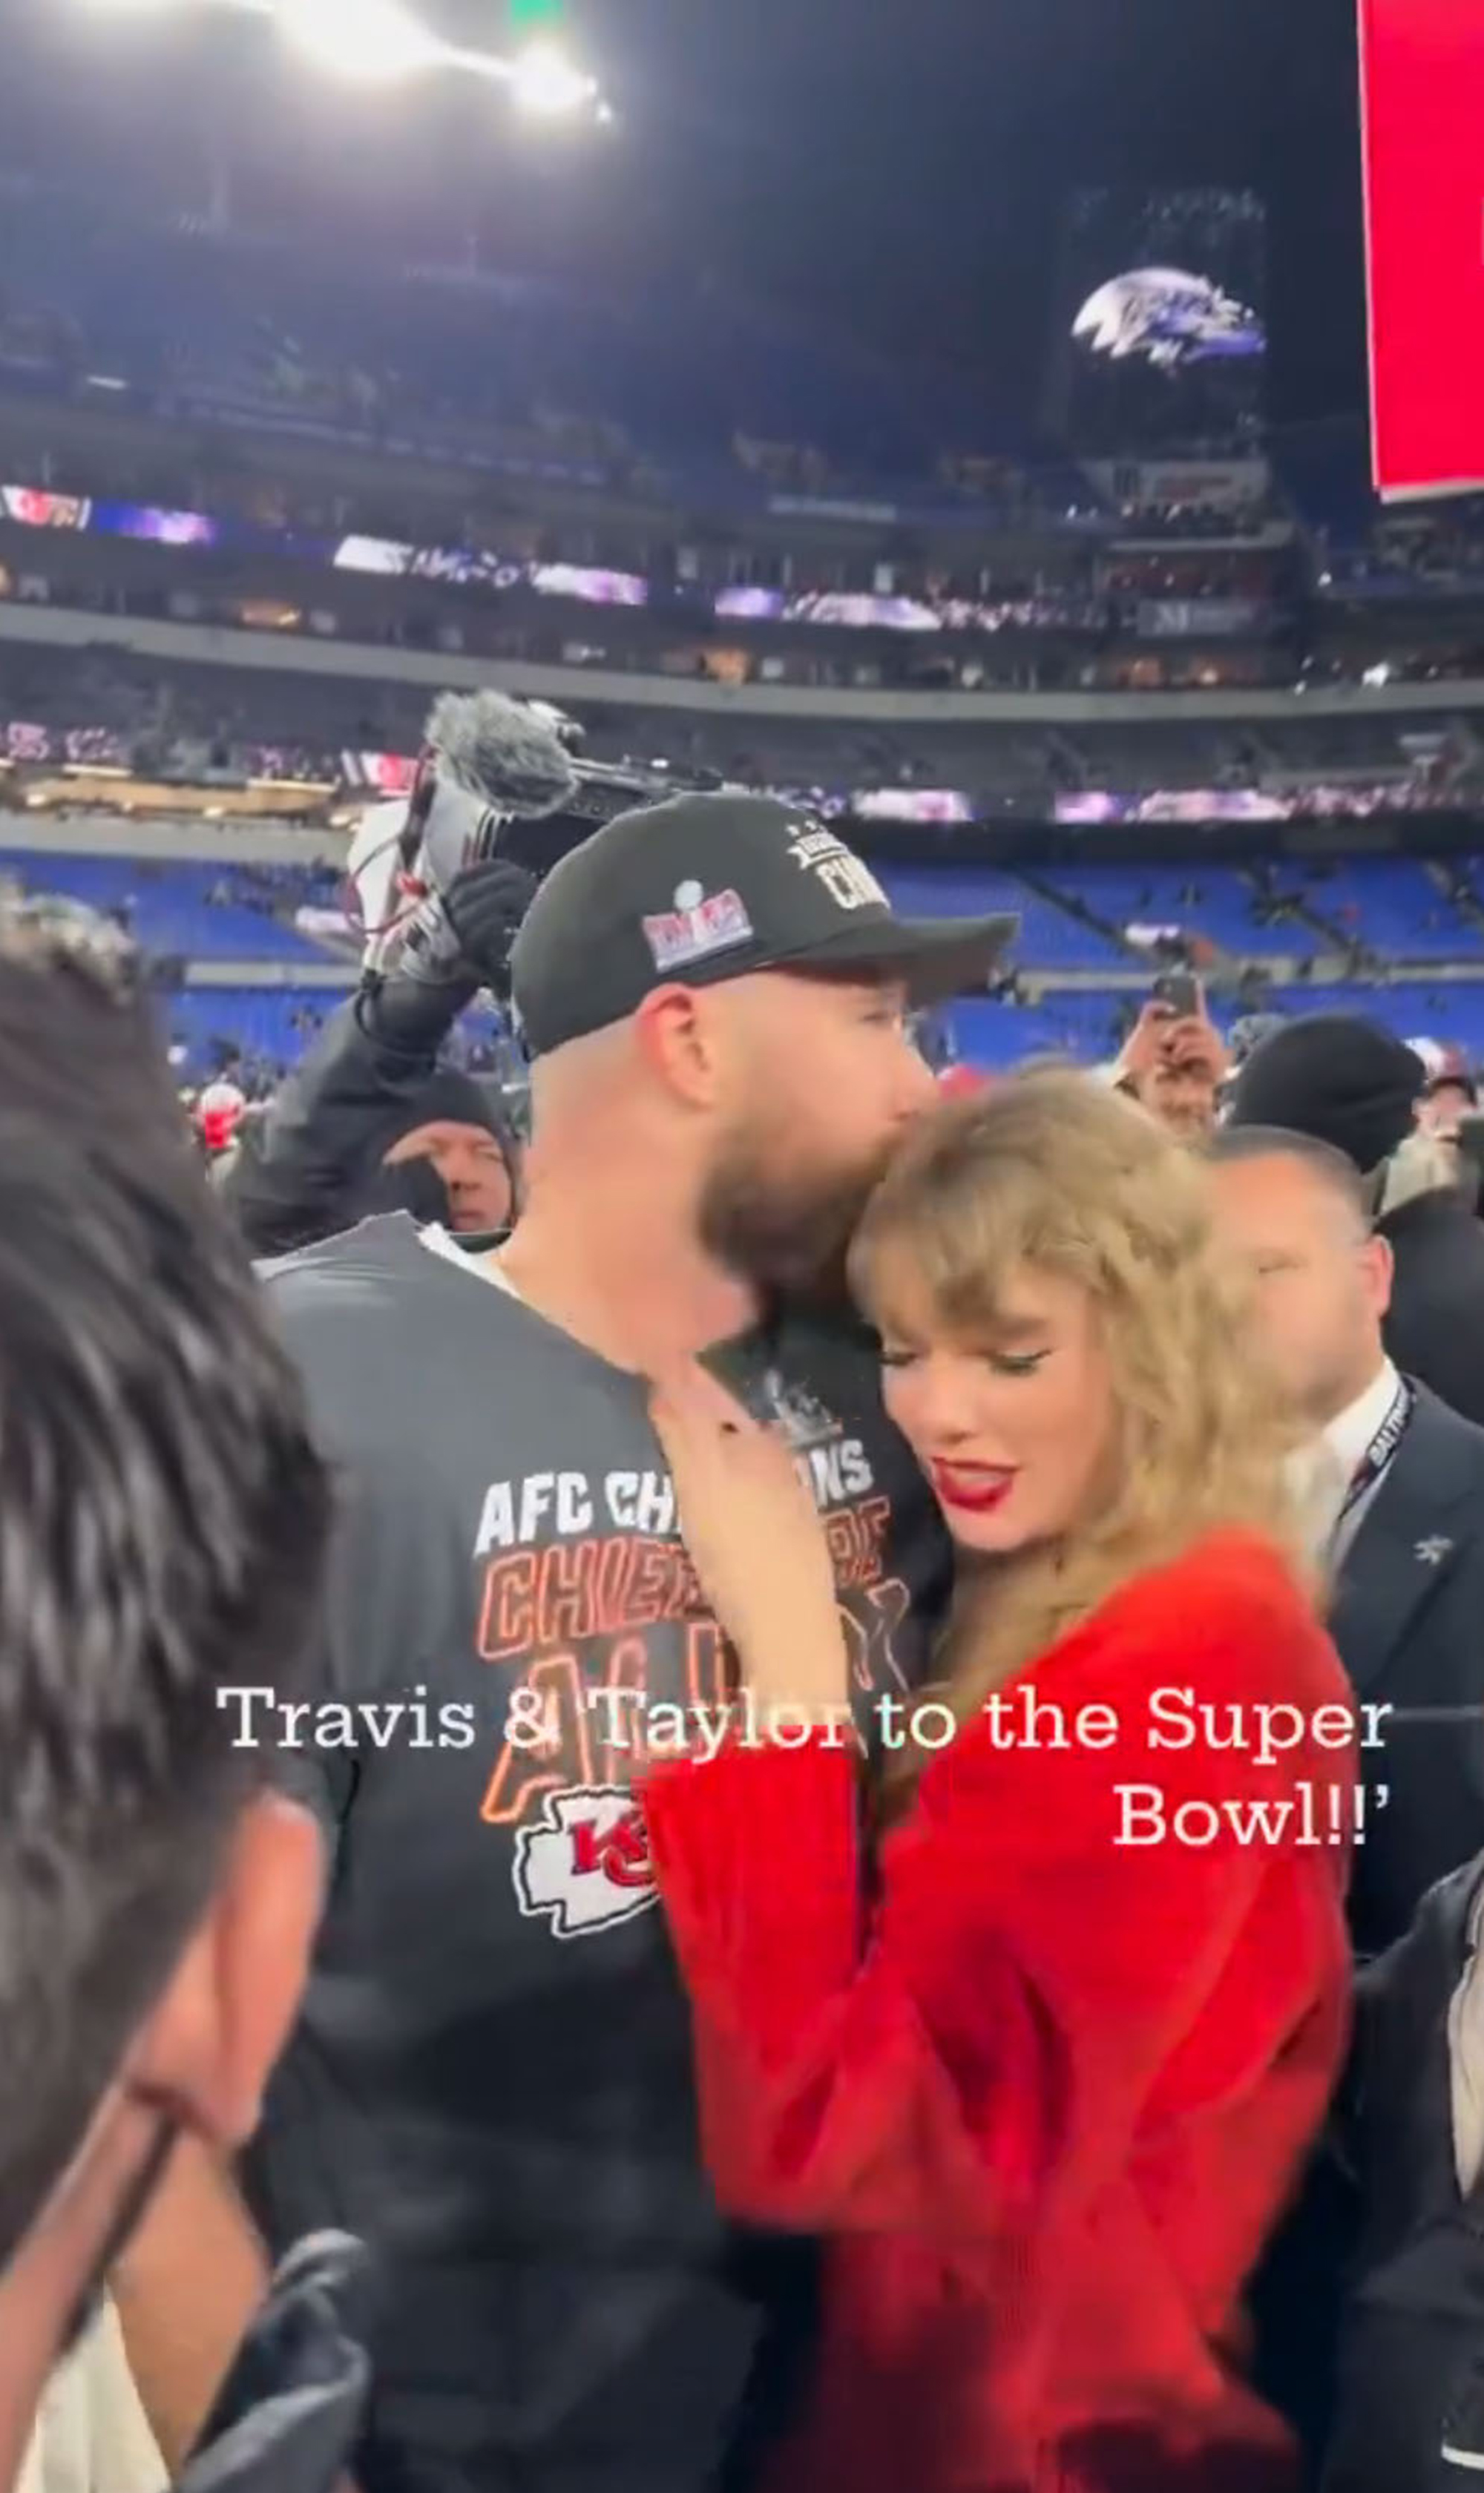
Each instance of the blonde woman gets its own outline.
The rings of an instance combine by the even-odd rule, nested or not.
[[[1289,1557],[1283,1437],[1208,1229],[1204,1171],[1131,1105],[1073,1077],[1050,1076],[934,1112],[907,1144],[873,1200],[853,1254],[856,1290],[882,1334],[888,1402],[933,1484],[960,1550],[961,1598],[938,1688],[892,1717],[897,1777],[878,1863],[865,1860],[844,1648],[822,1531],[786,1453],[697,1373],[665,1380],[655,1399],[692,1556],[749,1688],[748,1730],[715,1759],[654,1768],[646,1797],[656,1870],[692,2001],[707,2151],[720,2196],[741,2216],[828,2237],[824,2351],[786,2480],[892,2493],[1285,2493],[1297,2479],[1285,2431],[1243,2383],[1242,2288],[1323,2114],[1346,2038],[1348,1948],[1341,1903],[1354,1767],[1346,1683]]]

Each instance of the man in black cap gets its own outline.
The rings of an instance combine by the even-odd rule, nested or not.
[[[716,1736],[731,1684],[728,1652],[686,1562],[646,1381],[680,1355],[703,1353],[753,1410],[785,1430],[826,1520],[865,1732],[879,1693],[915,1684],[948,1590],[948,1551],[923,1478],[882,1413],[874,1350],[832,1295],[855,1215],[896,1135],[935,1092],[906,1030],[909,1009],[984,981],[1014,922],[901,923],[863,862],[824,825],[762,798],[687,796],[613,821],[552,871],[513,951],[514,1001],[533,1062],[526,1205],[508,1246],[477,1257],[401,1219],[379,1220],[280,1267],[270,1285],[346,1495],[339,1573],[329,1606],[320,1707],[284,1766],[317,1795],[336,1863],[302,2029],[282,2069],[246,2180],[268,2247],[332,2216],[378,2242],[393,2284],[370,2431],[356,2470],[366,2493],[704,2493],[766,2428],[783,2381],[770,2355],[802,2356],[800,2247],[742,2240],[718,2219],[697,2150],[686,2006],[667,1945],[629,1779],[646,1747]],[[210,2390],[209,2363],[184,2359],[180,2326],[202,2282],[202,2242],[252,2239],[216,2178],[178,2168],[140,2254],[164,2279],[137,2366],[167,2388],[156,2428],[184,2434]]]
[[[1428,1078],[1418,1054],[1382,1027],[1358,1016],[1315,1014],[1289,1023],[1259,1045],[1236,1078],[1227,1124],[1287,1128],[1329,1144],[1346,1155],[1366,1181],[1374,1219],[1392,1251],[1395,1269],[1384,1345],[1400,1370],[1418,1379],[1464,1417],[1484,1425],[1484,1231],[1431,1137],[1417,1133],[1417,1111]]]

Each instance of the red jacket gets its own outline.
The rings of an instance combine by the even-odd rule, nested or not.
[[[884,1846],[877,1902],[863,1910],[855,1769],[842,1749],[756,1747],[657,1771],[645,1795],[656,1871],[692,2001],[705,2147],[722,2204],[741,2216],[829,2238],[825,2334],[810,2412],[785,2479],[871,2493],[1288,2493],[1296,2478],[1285,2431],[1242,2384],[1240,2294],[1324,2113],[1346,2042],[1348,1953],[1342,1903],[1355,1759],[1339,1714],[1350,1697],[1334,1652],[1274,1551],[1232,1532],[1124,1588],[1005,1693],[1014,1705],[1028,1682],[1042,1702],[1115,1709],[1112,1746],[1000,1747],[979,1718],[924,1772],[912,1811]],[[1192,1717],[1176,1691],[1198,1702],[1290,1704],[1303,1718],[1300,1743],[1264,1765],[1253,1750],[1178,1745]],[[1169,1819],[1182,1802],[1268,1803],[1268,1817],[1220,1826],[1204,1812],[1179,1821],[1192,1843],[1119,1844],[1121,1785],[1162,1786]]]

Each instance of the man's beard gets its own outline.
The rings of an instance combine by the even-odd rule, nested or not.
[[[708,1251],[734,1273],[768,1291],[827,1307],[842,1307],[850,1302],[845,1264],[850,1242],[891,1155],[888,1146],[855,1170],[820,1169],[770,1159],[768,1146],[749,1133],[737,1136],[719,1156],[705,1184],[700,1208],[701,1240]]]

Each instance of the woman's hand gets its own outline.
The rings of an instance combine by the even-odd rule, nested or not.
[[[848,1706],[848,1666],[829,1548],[817,1511],[781,1435],[757,1424],[698,1364],[685,1363],[656,1385],[651,1401],[652,1421],[670,1464],[684,1541],[717,1620],[733,1643],[758,1705],[833,1715]]]

